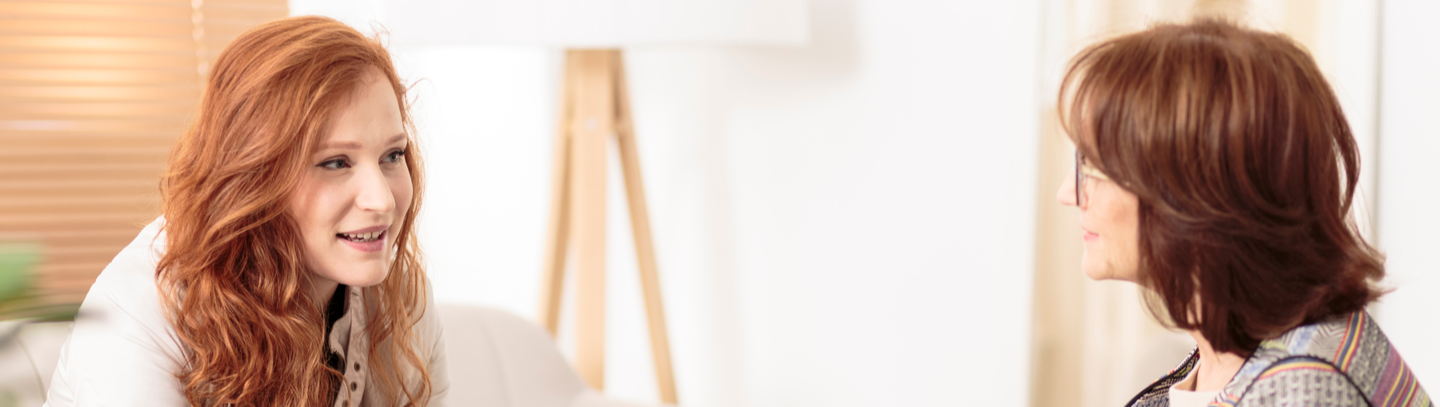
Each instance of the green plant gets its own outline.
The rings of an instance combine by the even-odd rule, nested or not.
[[[78,312],[79,304],[47,304],[34,285],[34,267],[38,261],[38,246],[26,244],[0,244],[0,321],[19,320],[11,328],[0,333],[0,350],[16,343],[33,365],[34,361],[24,343],[16,339],[27,322],[73,320]],[[14,389],[0,388],[0,407],[10,407],[19,405]],[[36,371],[36,383],[43,387],[43,382]]]
[[[33,269],[39,258],[39,246],[31,244],[0,244],[0,320],[60,321],[74,320],[80,304],[57,304],[48,302],[42,297],[33,283],[34,279]],[[0,346],[5,343],[8,335],[0,334]]]
[[[30,245],[9,244],[0,246],[0,306],[12,300],[22,297],[30,286],[31,270],[38,256],[34,247]]]

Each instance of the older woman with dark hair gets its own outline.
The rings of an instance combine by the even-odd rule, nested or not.
[[[1310,56],[1285,36],[1242,28],[1220,20],[1201,20],[1187,24],[1166,24],[1098,43],[1082,51],[1070,64],[1060,92],[1061,121],[1077,147],[1075,178],[1058,191],[1060,203],[1080,208],[1085,252],[1081,268],[1090,278],[1133,281],[1146,289],[1152,314],[1170,326],[1190,332],[1198,348],[1173,371],[1145,389],[1127,404],[1133,406],[1382,406],[1429,406],[1428,396],[1364,307],[1382,294],[1374,285],[1384,276],[1383,257],[1359,235],[1349,214],[1360,172],[1358,148],[1335,95]]]

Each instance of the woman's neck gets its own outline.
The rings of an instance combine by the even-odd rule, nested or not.
[[[332,297],[335,293],[338,286],[338,282],[325,278],[317,276],[313,278],[311,285],[312,293],[312,299],[316,308],[323,314]]]
[[[1195,339],[1199,356],[1199,363],[1196,368],[1195,379],[1191,391],[1213,391],[1222,390],[1230,381],[1244,364],[1246,358],[1237,354],[1228,352],[1215,352],[1208,341],[1197,331],[1187,331]]]

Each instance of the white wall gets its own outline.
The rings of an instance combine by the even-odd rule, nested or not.
[[[657,226],[657,234],[681,255],[692,249],[699,256],[679,258],[662,253],[663,270],[711,279],[718,320],[712,328],[739,345],[720,343],[709,357],[725,362],[713,405],[1025,405],[1026,391],[1036,143],[1038,12],[1033,2],[1010,2],[983,7],[961,4],[829,1],[812,3],[815,42],[806,50],[749,50],[682,53],[660,50],[631,52],[639,132],[654,161],[647,174],[657,185],[652,203],[671,226]],[[707,245],[678,249],[690,242]]]
[[[1387,255],[1387,285],[1396,289],[1381,300],[1377,314],[1383,328],[1423,385],[1428,386],[1432,399],[1440,395],[1440,349],[1435,346],[1440,335],[1440,255],[1440,185],[1440,127],[1435,119],[1440,116],[1440,38],[1440,24],[1435,23],[1435,16],[1440,15],[1440,4],[1430,0],[1384,0],[1382,8],[1380,103],[1379,170],[1377,224],[1378,243]]]
[[[670,323],[681,401],[688,406],[1026,405],[1038,118],[1041,96],[1037,87],[1039,1],[974,2],[815,0],[811,2],[812,44],[804,48],[665,48],[628,50],[634,109]],[[421,232],[440,301],[489,304],[533,317],[536,312],[559,53],[552,50],[478,46],[394,50],[406,79],[418,79],[419,115],[430,181]],[[638,400],[655,399],[640,299],[621,200],[612,204],[609,393]],[[293,13],[303,14],[341,5],[352,23],[383,14],[383,8],[321,0],[292,0]]]

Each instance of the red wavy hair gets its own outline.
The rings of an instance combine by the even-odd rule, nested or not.
[[[431,394],[427,355],[420,355],[413,326],[426,309],[426,279],[413,227],[421,204],[423,173],[403,86],[383,45],[336,20],[314,16],[279,19],[246,31],[222,52],[207,83],[197,117],[174,147],[161,186],[168,249],[156,268],[166,315],[189,352],[178,376],[190,405],[283,406],[317,406],[331,403],[339,372],[325,365],[325,319],[310,291],[312,274],[306,270],[298,224],[288,213],[288,200],[326,130],[330,118],[344,108],[369,71],[379,71],[392,84],[410,140],[406,163],[414,189],[388,276],[378,285],[363,289],[373,311],[368,314],[370,376],[382,394],[396,405],[426,405]]]

